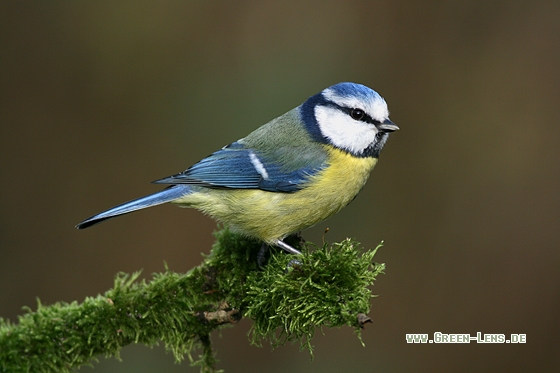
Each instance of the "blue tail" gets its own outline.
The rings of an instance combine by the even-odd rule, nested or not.
[[[175,185],[159,192],[130,201],[93,216],[76,225],[76,229],[84,229],[93,225],[114,217],[133,212],[138,210],[172,201],[192,192],[192,189],[186,185]]]

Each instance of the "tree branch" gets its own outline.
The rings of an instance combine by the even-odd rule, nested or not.
[[[365,315],[369,312],[371,293],[370,287],[377,275],[383,272],[384,265],[371,262],[378,248],[360,253],[355,242],[349,240],[310,251],[304,250],[304,255],[296,257],[274,250],[266,266],[258,268],[256,257],[261,244],[223,229],[216,233],[217,240],[210,254],[201,265],[182,275],[168,271],[154,275],[153,281],[138,280],[139,272],[130,275],[121,273],[116,276],[114,288],[101,295],[86,298],[83,303],[58,303],[45,307],[39,302],[36,312],[30,311],[18,318],[18,323],[14,324],[0,318],[0,372],[69,372],[74,368],[95,360],[97,355],[118,356],[121,348],[131,343],[139,343],[151,346],[161,340],[179,362],[186,354],[193,364],[201,366],[201,372],[214,372],[215,358],[211,348],[209,333],[225,324],[237,323],[243,315],[253,320],[250,336],[252,342],[259,345],[266,339],[276,346],[288,341],[298,341],[312,352],[311,339],[317,327],[352,326],[359,332],[365,323],[372,321]],[[202,354],[197,361],[190,355],[193,348],[202,348]]]

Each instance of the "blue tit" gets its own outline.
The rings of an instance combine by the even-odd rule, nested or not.
[[[304,103],[253,131],[247,136],[226,146],[180,173],[154,181],[154,183],[169,185],[166,189],[144,197],[130,201],[93,216],[78,224],[77,229],[83,229],[105,220],[141,209],[169,202],[179,206],[195,208],[230,227],[234,231],[257,239],[295,254],[301,253],[282,241],[286,236],[317,224],[337,212],[352,201],[365,184],[390,133],[399,129],[390,119],[386,101],[375,91],[361,84],[345,82],[334,85],[307,99]]]

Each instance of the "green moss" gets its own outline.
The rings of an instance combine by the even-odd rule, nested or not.
[[[304,255],[295,257],[274,248],[267,264],[261,269],[257,264],[257,254],[262,244],[258,242],[223,229],[216,233],[216,241],[211,252],[201,265],[182,275],[168,271],[154,275],[152,281],[138,280],[140,272],[130,275],[121,273],[116,276],[114,287],[103,295],[87,298],[81,303],[57,303],[46,307],[39,303],[36,311],[29,310],[14,324],[0,318],[0,372],[69,372],[82,365],[90,363],[100,355],[119,357],[120,348],[133,342],[151,346],[161,340],[179,362],[187,355],[192,364],[199,365],[202,372],[213,372],[216,360],[211,348],[210,334],[213,330],[235,322],[243,316],[253,320],[250,338],[256,345],[267,339],[275,346],[288,341],[298,341],[311,351],[311,340],[316,328],[348,325],[360,331],[357,314],[368,314],[371,295],[370,286],[377,275],[383,271],[384,265],[371,262],[377,249],[360,252],[357,243],[350,240],[309,250],[303,247]],[[202,349],[202,354],[196,359],[191,354],[192,349]]]
[[[371,262],[378,248],[366,252],[360,255],[355,242],[348,239],[330,247],[326,245],[297,259],[299,263],[293,264],[293,257],[276,255],[262,273],[251,273],[248,277],[247,305],[244,315],[254,320],[251,332],[252,341],[258,345],[264,339],[270,340],[274,346],[289,341],[300,341],[302,346],[312,350],[310,342],[317,327],[339,327],[343,325],[353,326],[359,333],[361,327],[357,318],[357,314],[369,312],[372,294],[369,288],[377,275],[383,272],[385,265]]]

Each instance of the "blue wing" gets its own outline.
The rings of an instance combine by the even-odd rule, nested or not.
[[[211,188],[238,189],[258,189],[275,192],[294,192],[303,188],[308,178],[323,169],[326,165],[326,157],[314,157],[305,160],[305,166],[292,169],[287,169],[282,163],[278,156],[279,152],[275,152],[276,156],[268,155],[253,149],[246,148],[241,142],[234,142],[197,163],[182,173],[154,181],[159,184],[182,184],[199,185]]]

